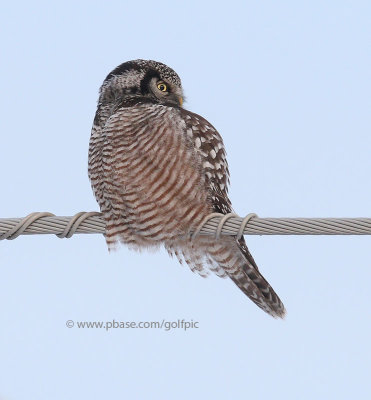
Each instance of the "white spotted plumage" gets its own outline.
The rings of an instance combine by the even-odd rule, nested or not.
[[[164,245],[170,254],[176,255],[180,262],[186,262],[193,271],[205,277],[210,270],[223,277],[229,276],[247,296],[266,312],[275,317],[283,317],[285,309],[277,295],[260,273],[243,239],[223,236],[218,240],[208,236],[200,236],[192,242],[189,235],[210,212],[227,213],[233,211],[227,194],[229,175],[225,151],[222,139],[214,127],[203,118],[181,107],[182,89],[179,77],[173,70],[163,64],[154,61],[136,60],[122,64],[109,74],[102,85],[89,146],[89,175],[94,193],[106,222],[106,240],[110,249],[115,247],[116,243],[121,242],[136,250]]]

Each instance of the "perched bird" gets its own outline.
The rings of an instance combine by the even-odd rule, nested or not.
[[[111,250],[119,241],[135,249],[149,248],[164,245],[171,255],[176,255],[180,262],[185,261],[193,271],[205,277],[211,270],[221,277],[229,277],[255,304],[274,317],[284,317],[285,309],[279,297],[261,274],[243,239],[238,240],[234,237],[223,235],[218,240],[211,236],[202,235],[191,241],[189,233],[195,230],[207,215],[213,212],[228,213],[233,210],[228,195],[229,174],[225,150],[221,136],[207,120],[183,108],[183,93],[180,78],[172,69],[161,63],[149,60],[134,60],[122,64],[109,73],[102,84],[90,140],[88,170],[92,188],[106,223],[106,243]]]

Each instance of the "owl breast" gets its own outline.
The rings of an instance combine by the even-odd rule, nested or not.
[[[121,241],[133,247],[152,246],[164,241],[169,241],[187,233],[201,222],[212,210],[199,157],[195,151],[191,140],[187,137],[185,124],[180,115],[179,109],[156,104],[143,104],[121,109],[108,119],[99,137],[101,149],[93,161],[98,167],[88,166],[95,178],[92,182],[95,193],[100,200],[101,209],[107,223],[106,238],[109,245]]]

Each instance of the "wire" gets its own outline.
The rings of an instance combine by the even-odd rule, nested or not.
[[[238,238],[243,235],[371,235],[371,218],[261,218],[254,214],[250,214],[243,218],[231,213],[226,215],[214,213],[206,217],[194,232],[190,232],[194,240],[198,235],[213,235],[217,238],[221,235],[232,235]],[[105,223],[100,213],[96,212],[80,212],[73,216],[59,216],[46,212],[35,212],[23,218],[6,218],[0,219],[0,240],[6,239],[11,240],[16,238],[20,235],[45,234],[55,234],[60,238],[69,238],[74,234],[105,234]]]

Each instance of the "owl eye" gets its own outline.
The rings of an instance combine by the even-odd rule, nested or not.
[[[167,85],[165,83],[161,82],[159,82],[158,84],[157,82],[157,87],[160,91],[165,92],[169,91],[168,90]]]

